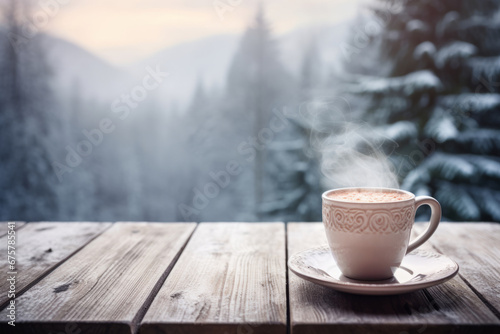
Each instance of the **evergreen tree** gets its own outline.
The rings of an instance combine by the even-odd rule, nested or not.
[[[41,35],[26,36],[26,18],[31,17],[29,1],[8,0],[3,2],[1,8],[5,30],[3,29],[0,50],[0,138],[1,145],[0,154],[0,187],[2,191],[0,195],[0,219],[5,220],[19,219],[26,220],[37,220],[50,219],[57,215],[57,187],[58,181],[51,165],[53,153],[50,149],[58,139],[57,126],[58,119],[53,108],[52,94],[47,83],[50,73],[44,58]]]
[[[458,220],[500,220],[500,108],[500,25],[498,24],[500,1],[445,0],[441,1],[406,0],[402,1],[379,1],[371,7],[373,15],[367,22],[386,22],[380,34],[370,36],[366,47],[357,50],[356,58],[367,58],[370,64],[380,64],[366,73],[367,65],[360,71],[352,71],[350,91],[366,111],[365,118],[400,145],[396,153],[391,156],[401,179],[403,188],[414,192],[418,195],[432,195],[442,204],[444,218]],[[372,76],[359,76],[361,72]],[[402,10],[391,11],[396,6]]]
[[[259,8],[253,24],[248,28],[243,37],[229,71],[227,83],[227,94],[230,101],[232,110],[230,115],[233,125],[238,128],[237,133],[257,138],[262,130],[269,126],[269,122],[273,116],[273,109],[283,107],[288,100],[291,86],[291,78],[282,65],[279,58],[277,46],[271,35],[270,28],[264,17],[263,9]],[[273,180],[269,179],[269,175],[266,171],[266,166],[269,166],[269,148],[265,145],[261,145],[261,148],[255,150],[255,158],[253,162],[253,176],[254,212],[257,219],[263,218],[264,213],[261,208],[265,195],[273,192]]]
[[[299,83],[300,103],[305,101],[309,101],[314,98],[317,93],[318,88],[322,86],[321,65],[320,58],[318,54],[318,47],[315,39],[311,39],[307,48],[303,56],[300,71]]]
[[[194,93],[187,111],[190,116],[195,117],[200,117],[202,112],[208,101],[208,97],[204,86],[202,77],[198,76]]]
[[[96,183],[91,171],[85,168],[75,168],[68,172],[61,171],[58,189],[58,194],[59,212],[58,219],[65,221],[82,221],[90,219],[89,214],[96,213],[96,202],[95,185]],[[57,162],[66,164],[65,157],[68,152],[64,150],[64,145],[71,145],[73,146],[81,140],[81,125],[84,124],[82,115],[85,115],[85,108],[88,104],[81,96],[81,86],[80,81],[76,80],[72,83],[70,97],[60,103],[63,105],[60,110],[66,110],[66,112],[61,114],[62,126],[59,133],[61,139],[56,146],[62,148],[57,154]],[[60,101],[65,98],[59,97]]]
[[[270,145],[271,154],[273,158],[270,173],[273,179],[277,181],[277,188],[270,201],[264,205],[263,211],[282,220],[289,221],[299,219],[305,221],[316,221],[321,219],[321,203],[318,199],[318,195],[322,192],[318,152],[312,149],[310,141],[311,137],[311,126],[310,119],[304,118],[304,109],[310,108],[310,106],[320,94],[322,86],[321,64],[316,40],[311,37],[302,59],[297,86],[295,107],[299,114],[289,118],[286,130],[278,134],[277,140]]]
[[[203,208],[197,207],[193,204],[208,184],[215,181],[210,175],[225,169],[226,163],[234,158],[234,151],[236,144],[230,139],[236,136],[234,127],[239,125],[231,115],[230,111],[224,100],[220,99],[219,92],[215,91],[207,92],[200,75],[197,81],[191,101],[185,112],[172,122],[172,131],[181,143],[181,147],[176,154],[177,165],[176,182],[182,191],[177,193],[177,220],[197,221],[202,220],[207,221],[220,220],[221,214],[228,220],[238,220],[238,214],[243,211],[240,203],[236,203],[238,198],[232,191],[235,186],[241,185],[240,181],[224,179],[223,186],[214,199],[210,201],[206,198],[200,202]]]

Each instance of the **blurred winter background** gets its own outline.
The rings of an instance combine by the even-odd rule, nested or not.
[[[442,203],[445,220],[500,220],[500,0],[470,0],[270,1],[220,0],[201,1],[117,0],[0,0],[0,220],[113,220],[180,221],[308,221],[321,219],[321,191],[332,187],[372,185],[400,187],[422,195],[432,195]]]

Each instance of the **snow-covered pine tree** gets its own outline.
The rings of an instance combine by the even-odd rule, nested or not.
[[[260,220],[266,217],[279,217],[280,215],[273,205],[269,206],[268,202],[276,200],[276,196],[280,191],[277,179],[272,176],[276,161],[274,152],[271,152],[269,143],[262,143],[262,131],[268,132],[270,121],[274,116],[273,110],[282,108],[289,101],[291,90],[293,86],[293,79],[281,62],[276,41],[272,37],[269,25],[265,18],[262,8],[260,6],[253,23],[247,30],[242,39],[229,70],[227,82],[227,96],[226,100],[230,106],[228,117],[232,119],[233,132],[245,142],[250,137],[255,138],[258,142],[254,151],[254,157],[251,162],[253,171],[253,189],[247,185],[247,189],[253,192],[253,211],[255,219]],[[272,133],[273,137],[269,141],[274,142],[276,135]]]
[[[215,168],[214,163],[220,159],[224,161],[226,157],[221,157],[219,148],[221,143],[220,133],[223,126],[219,108],[214,105],[219,102],[216,96],[208,94],[202,78],[199,73],[191,101],[182,115],[173,115],[177,119],[171,121],[171,133],[175,133],[172,139],[178,141],[181,148],[176,155],[177,165],[176,180],[172,180],[181,191],[177,191],[178,204],[176,209],[178,220],[192,221],[213,219],[212,211],[213,207],[207,207],[198,211],[192,204],[197,194],[193,189],[203,189],[204,184],[209,183],[208,174]],[[227,208],[221,211],[228,215],[231,210]]]
[[[500,220],[500,110],[500,1],[494,0],[484,1],[450,0],[435,1],[427,0],[380,0],[370,7],[372,14],[364,24],[360,23],[358,29],[369,40],[365,46],[348,45],[355,59],[370,59],[370,64],[378,64],[375,68],[363,67],[363,72],[351,73],[351,93],[364,101],[367,119],[400,145],[397,151],[391,156],[401,179],[403,188],[414,192],[419,195],[431,195],[438,199],[443,208],[443,215],[446,219],[461,220]],[[384,22],[382,32],[370,35],[366,33],[368,27]]]
[[[0,220],[43,220],[56,218],[58,210],[57,193],[58,181],[51,165],[53,158],[53,145],[58,139],[58,122],[53,106],[52,95],[47,82],[50,75],[44,56],[41,35],[26,34],[25,18],[32,17],[30,12],[32,4],[27,1],[10,0],[3,1],[0,8],[3,26],[1,30],[0,61],[0,185],[2,191],[0,195]]]
[[[300,68],[296,94],[295,106],[296,110],[295,117],[290,117],[286,131],[278,135],[276,141],[269,146],[273,159],[273,163],[270,169],[270,173],[277,182],[277,190],[273,199],[263,205],[263,211],[269,215],[287,221],[300,219],[302,221],[316,221],[321,219],[321,203],[318,199],[322,191],[318,152],[311,148],[311,127],[310,120],[305,118],[301,109],[307,109],[309,104],[313,103],[322,86],[321,65],[317,44],[315,38],[311,37],[304,51]]]
[[[59,184],[58,188],[58,192],[59,213],[57,219],[63,221],[84,221],[96,217],[90,215],[99,211],[96,207],[95,181],[91,171],[87,168],[73,168],[70,173],[67,169],[58,170],[59,174],[58,180]],[[65,145],[77,143],[80,140],[82,119],[85,114],[84,110],[88,104],[82,99],[81,92],[81,85],[79,81],[75,79],[71,85],[70,96],[65,103],[61,103],[60,109],[66,111],[60,115],[63,126],[59,130],[60,139],[56,146],[60,151],[56,153],[56,159],[57,163],[53,161],[53,168],[58,163],[66,164],[65,157],[68,153],[65,149]]]
[[[298,86],[299,84],[299,103],[310,101],[314,98],[318,90],[322,85],[322,66],[316,39],[314,37],[310,37],[304,52],[300,68],[299,79]]]

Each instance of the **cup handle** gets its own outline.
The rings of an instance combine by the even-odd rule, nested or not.
[[[415,200],[415,212],[421,205],[429,205],[431,209],[431,215],[430,222],[426,230],[420,235],[412,242],[408,246],[406,254],[412,251],[420,246],[430,238],[436,230],[439,224],[441,217],[441,207],[438,201],[432,197],[426,196],[418,196]]]

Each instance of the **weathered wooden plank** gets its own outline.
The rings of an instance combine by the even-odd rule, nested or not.
[[[456,278],[439,286],[403,295],[389,296],[361,296],[342,293],[305,281],[289,272],[289,297],[291,333],[358,333],[413,332],[417,333],[472,332],[480,328],[485,332],[499,331],[500,322],[497,318],[467,286],[461,279]],[[301,250],[327,243],[323,226],[319,223],[288,223],[287,231],[289,256]]]
[[[83,332],[94,333],[130,333],[135,330],[136,324],[143,314],[189,238],[196,225],[192,223],[115,223],[114,225],[47,276],[16,300],[18,318],[16,326],[26,332],[38,333],[54,331],[65,332],[67,326],[75,326]],[[5,320],[7,310],[0,312],[0,316]],[[7,328],[5,324],[0,324],[0,329]]]
[[[18,296],[28,288],[66,259],[76,252],[110,226],[112,223],[101,223],[87,222],[83,223],[59,222],[42,222],[38,223],[30,223],[15,233],[14,255],[16,262],[16,296]],[[7,291],[9,290],[9,282],[3,278],[0,282],[0,308],[4,307],[8,301]],[[2,268],[7,268],[7,246],[8,236],[0,237],[0,243],[2,251]]]
[[[8,222],[0,222],[0,237],[2,237],[7,234],[8,230]],[[20,222],[16,221],[14,226],[15,226],[14,230],[17,230],[24,226],[27,223],[23,222]]]
[[[489,304],[495,314],[500,317],[500,287],[498,283],[500,280],[500,224],[496,223],[441,223],[439,227],[430,240],[431,245],[439,252],[447,255],[456,261],[460,267],[459,275]]]
[[[285,228],[283,223],[201,223],[163,286],[152,304],[141,325],[140,333],[286,333],[286,273],[285,250]]]

